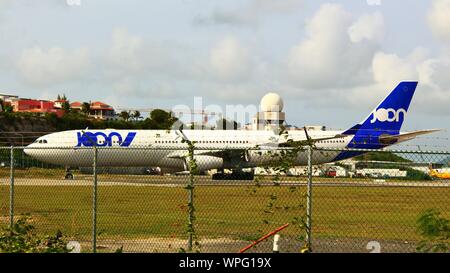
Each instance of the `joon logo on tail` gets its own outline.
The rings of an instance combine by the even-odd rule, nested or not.
[[[130,146],[136,135],[136,132],[132,132],[128,133],[124,140],[120,133],[116,132],[110,132],[106,133],[102,132],[87,132],[83,133],[81,132],[77,132],[78,143],[75,147],[80,147],[84,146],[87,147],[91,147],[95,144],[100,147],[107,146],[111,147],[114,143],[122,147],[126,147]]]
[[[400,114],[403,114],[403,119],[406,114],[406,110],[402,108],[396,110],[392,108],[384,109],[385,108],[380,108],[378,109],[372,113],[373,117],[370,123],[375,123],[376,121],[383,122],[399,122],[400,118]]]

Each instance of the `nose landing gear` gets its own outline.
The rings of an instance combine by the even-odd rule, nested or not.
[[[65,174],[64,179],[67,180],[73,180],[74,178],[74,173],[73,175],[72,171],[70,167],[67,167],[65,171]]]

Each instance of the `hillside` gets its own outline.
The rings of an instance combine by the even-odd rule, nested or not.
[[[89,118],[82,114],[69,112],[60,118],[53,114],[48,114],[44,116],[40,116],[29,113],[10,113],[0,112],[0,146],[19,145],[25,145],[31,143],[38,137],[52,132],[87,128],[92,129],[104,129],[108,128],[117,129],[169,129],[177,119],[170,113],[157,109],[152,112],[148,118],[134,120],[130,119],[126,120],[121,119],[108,121],[96,120]]]
[[[395,162],[411,162],[410,160],[406,159],[395,154],[390,152],[370,152],[356,157],[353,159],[360,161],[376,161]]]
[[[19,145],[25,145],[34,141],[38,137],[46,133],[56,131],[56,126],[47,119],[43,117],[34,116],[30,115],[11,115],[13,114],[6,115],[2,113],[0,116],[0,146]]]

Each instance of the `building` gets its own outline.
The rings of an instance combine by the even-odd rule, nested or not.
[[[298,130],[303,130],[303,127],[298,127],[294,125],[286,124],[286,115],[283,111],[284,105],[283,99],[276,93],[268,93],[261,99],[260,106],[260,111],[252,119],[251,123],[245,124],[242,129],[247,130],[268,130],[270,131],[278,129],[282,124],[284,129],[285,130],[289,131]],[[325,131],[327,127],[323,126],[317,126],[306,126],[307,131]]]
[[[48,113],[55,113],[58,117],[62,117],[65,113],[64,108],[64,104],[69,101],[61,99],[53,101],[20,98],[14,95],[0,94],[0,99],[4,102],[3,106],[9,105],[13,108],[13,112],[18,112],[41,113],[43,114]],[[102,102],[97,101],[90,104],[90,108],[88,116],[95,119],[105,120],[109,120],[116,119],[116,114],[114,109],[109,105]],[[83,103],[79,102],[70,103],[70,109],[73,111],[81,111],[83,107]],[[0,113],[3,109],[0,105]]]
[[[285,122],[285,114],[283,111],[284,103],[280,95],[273,93],[268,93],[261,99],[260,106],[261,111],[256,114],[252,119],[251,123],[244,126],[244,129],[249,130],[272,130],[277,128]]]
[[[115,113],[115,110],[109,105],[102,102],[96,101],[98,102],[92,102],[90,106],[89,117],[91,117],[95,119],[108,120],[112,120],[117,119],[117,117]]]
[[[106,120],[112,120],[117,119],[117,117],[115,111],[113,107],[109,105],[99,101],[95,102],[90,103],[88,117],[95,119]],[[72,111],[79,112],[83,110],[83,105],[84,103],[76,101],[70,104],[70,107]]]
[[[13,112],[23,112],[43,114],[48,113],[55,113],[58,117],[62,117],[64,115],[64,111],[60,109],[56,109],[54,106],[55,103],[51,101],[40,100],[28,99],[18,99],[11,102],[11,105],[13,109]]]
[[[72,102],[74,103],[70,103],[70,109],[76,112],[81,111],[83,106],[83,103],[79,102]]]
[[[11,106],[12,101],[14,101],[19,99],[19,97],[14,95],[2,94],[0,92],[0,101],[4,102],[1,104],[0,105],[0,112],[4,111],[4,107],[9,106]]]
[[[19,97],[15,95],[1,94],[0,92],[0,100],[4,101],[5,102],[11,102],[15,100],[18,100],[19,98]]]
[[[54,108],[58,109],[62,109],[64,108],[64,104],[68,101],[66,100],[55,100],[54,103]]]

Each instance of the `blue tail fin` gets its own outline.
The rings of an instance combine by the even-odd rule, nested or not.
[[[417,86],[418,82],[401,82],[368,116],[365,120],[349,129],[343,134],[358,134],[358,132],[365,131],[371,132],[376,131],[391,135],[398,134],[405,118],[411,101]]]
[[[401,82],[369,115],[365,120],[349,129],[342,134],[353,135],[353,138],[347,146],[349,148],[372,149],[379,149],[395,143],[386,144],[385,142],[380,141],[380,136],[393,135],[398,135],[406,115],[418,82]],[[343,151],[333,160],[337,161],[356,156],[363,153],[358,151]]]

